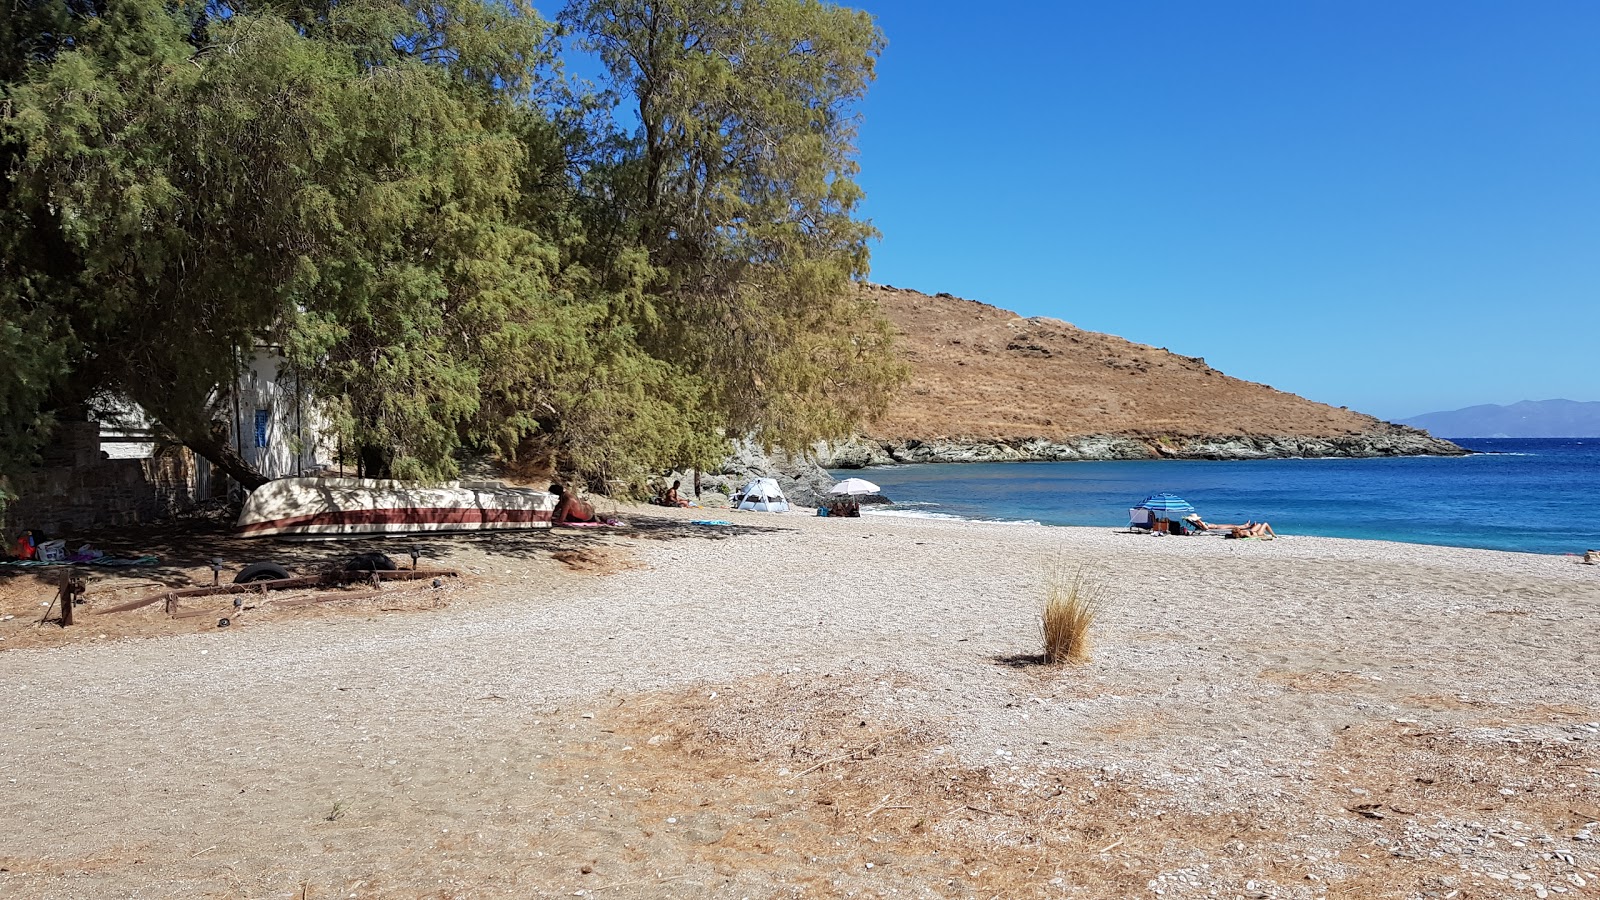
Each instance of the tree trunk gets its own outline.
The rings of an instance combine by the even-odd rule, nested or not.
[[[174,430],[174,435],[188,448],[249,491],[259,487],[271,480],[257,470],[230,444],[227,434],[227,422],[213,422],[210,431],[183,433]]]
[[[207,388],[209,399],[198,399],[175,388],[163,390],[148,387],[152,381],[128,391],[128,397],[185,446],[248,491],[264,485],[270,480],[242,456],[231,440],[230,430],[233,426],[227,407],[232,394],[225,390]]]

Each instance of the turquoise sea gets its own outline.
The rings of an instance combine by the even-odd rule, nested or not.
[[[1208,522],[1267,521],[1282,533],[1385,540],[1550,554],[1579,553],[1600,544],[1600,438],[1580,439],[1455,439],[1478,454],[1462,458],[1304,459],[1241,461],[1130,461],[904,465],[834,473],[837,477],[861,476],[878,484],[893,505],[864,507],[866,514],[929,516],[1066,525],[1125,527],[1129,508],[1150,494],[1168,490],[1191,502]]]

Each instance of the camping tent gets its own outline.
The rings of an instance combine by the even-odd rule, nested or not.
[[[741,489],[736,508],[743,510],[774,512],[789,512],[789,503],[774,478],[760,478],[751,480]]]

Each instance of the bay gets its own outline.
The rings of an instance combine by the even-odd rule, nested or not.
[[[877,483],[894,504],[863,508],[867,515],[904,515],[1087,526],[1126,527],[1129,508],[1153,492],[1170,491],[1193,503],[1208,522],[1268,521],[1280,533],[1383,540],[1548,554],[1577,553],[1600,546],[1600,511],[1595,505],[1600,484],[1600,439],[1458,439],[1456,443],[1480,453],[1460,458],[1290,459],[1235,461],[1166,460],[904,465],[834,473],[837,477],[864,476]]]

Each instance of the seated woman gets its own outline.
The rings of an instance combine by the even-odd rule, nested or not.
[[[595,522],[595,512],[592,505],[573,494],[568,492],[559,484],[551,484],[549,491],[557,497],[557,503],[552,516],[552,523]]]

